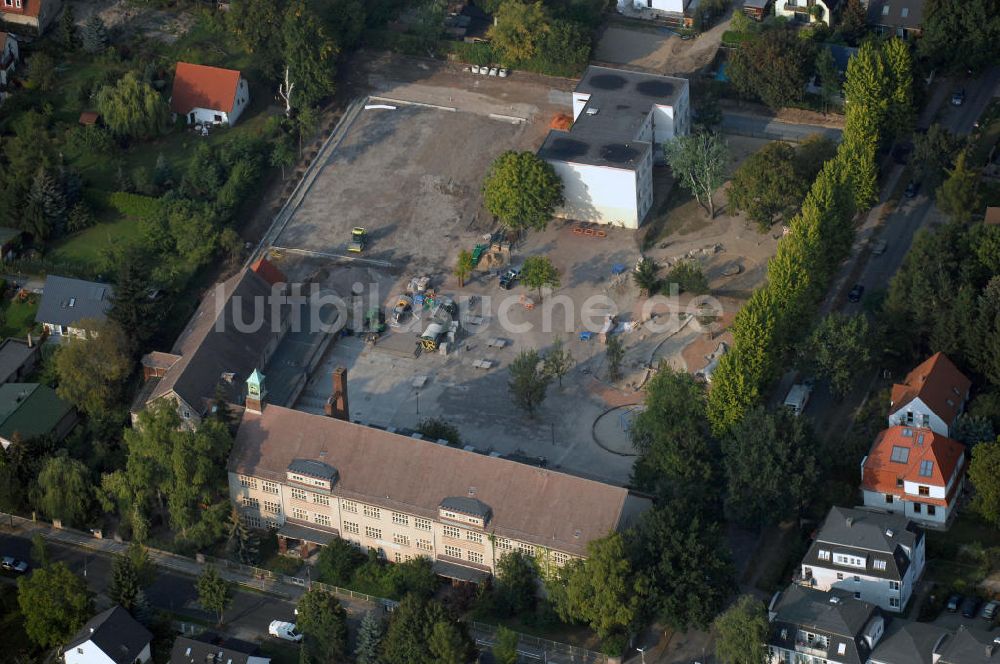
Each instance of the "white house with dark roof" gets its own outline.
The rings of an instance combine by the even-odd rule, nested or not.
[[[86,331],[78,326],[79,322],[86,319],[105,320],[112,303],[113,287],[107,284],[53,275],[49,275],[46,279],[39,307],[35,317],[38,322],[42,324],[52,337],[59,338],[70,336],[84,337]]]
[[[884,635],[871,654],[870,664],[937,664],[940,656],[938,652],[944,641],[951,635],[947,630],[929,623],[919,623],[893,619],[889,624]]]
[[[218,635],[212,632],[206,632],[194,638],[183,636],[177,637],[172,648],[168,664],[270,664],[271,658],[262,654],[257,644]]]
[[[551,130],[537,154],[551,165],[563,181],[564,204],[555,215],[568,219],[638,229],[649,210],[653,200],[652,168],[655,163],[664,161],[663,145],[677,136],[686,135],[690,129],[689,83],[686,79],[642,73],[590,65],[572,95],[574,123],[569,132]]]
[[[66,664],[144,664],[151,661],[151,632],[138,622],[121,606],[115,605],[91,619],[63,649],[63,659]]]
[[[793,584],[772,598],[768,611],[769,626],[768,651],[770,664],[779,664],[807,662],[820,662],[826,664],[867,664],[870,655],[882,637],[885,630],[885,621],[877,606],[854,598],[850,592],[835,590],[827,592]]]
[[[887,611],[899,613],[904,610],[922,574],[925,563],[925,538],[922,530],[903,515],[870,510],[833,507],[803,560],[796,580],[803,585],[823,591],[836,589],[850,592],[857,599],[874,604]]]

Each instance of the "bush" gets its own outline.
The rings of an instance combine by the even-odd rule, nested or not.
[[[486,43],[449,42],[449,50],[451,55],[456,59],[462,62],[477,65],[487,65],[499,62],[500,58],[491,44]]]
[[[686,292],[694,294],[703,294],[709,291],[708,282],[700,265],[695,260],[684,260],[677,263],[669,272],[666,279],[667,284],[677,284],[680,292]]]
[[[425,439],[432,440],[447,440],[450,446],[461,446],[461,438],[459,430],[453,424],[442,418],[429,418],[421,421],[416,429]]]
[[[157,215],[161,211],[162,203],[160,199],[126,192],[119,191],[111,194],[109,198],[109,204],[122,214],[128,217],[132,217],[140,219],[148,219]]]
[[[67,132],[67,147],[74,152],[83,153],[89,152],[107,155],[115,152],[116,146],[114,138],[103,128],[93,126],[78,126]]]

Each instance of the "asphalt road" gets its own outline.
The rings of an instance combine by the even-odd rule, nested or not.
[[[236,590],[233,596],[233,602],[225,614],[226,632],[239,638],[256,641],[266,638],[268,625],[274,619],[294,622],[294,602],[245,590]],[[194,578],[157,568],[157,575],[153,583],[146,591],[148,599],[154,607],[174,613],[179,621],[189,618],[199,622],[214,622],[215,616],[201,609],[197,602]],[[64,562],[72,571],[85,577],[90,589],[99,594],[105,593],[110,583],[111,575],[111,560],[106,556],[78,548],[47,542],[50,560]],[[29,539],[8,534],[0,534],[0,555],[11,555],[24,560],[30,560],[31,543]]]
[[[725,133],[799,142],[814,134],[820,134],[838,142],[843,132],[839,129],[810,125],[794,124],[778,121],[766,116],[729,112],[723,112],[722,129]]]

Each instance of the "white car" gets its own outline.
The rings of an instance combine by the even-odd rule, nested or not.
[[[280,639],[295,642],[301,641],[303,637],[297,630],[297,625],[293,623],[275,620],[270,623],[268,631],[270,635]]]
[[[28,572],[29,566],[27,562],[8,556],[4,556],[0,561],[0,566],[3,570],[20,574]]]

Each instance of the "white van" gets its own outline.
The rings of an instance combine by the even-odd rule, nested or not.
[[[797,416],[802,413],[808,402],[811,392],[811,387],[805,384],[795,384],[789,391],[784,401],[784,406],[788,408]]]
[[[298,642],[302,640],[302,634],[297,631],[297,626],[293,623],[275,620],[270,623],[268,631],[270,635],[283,640]]]

